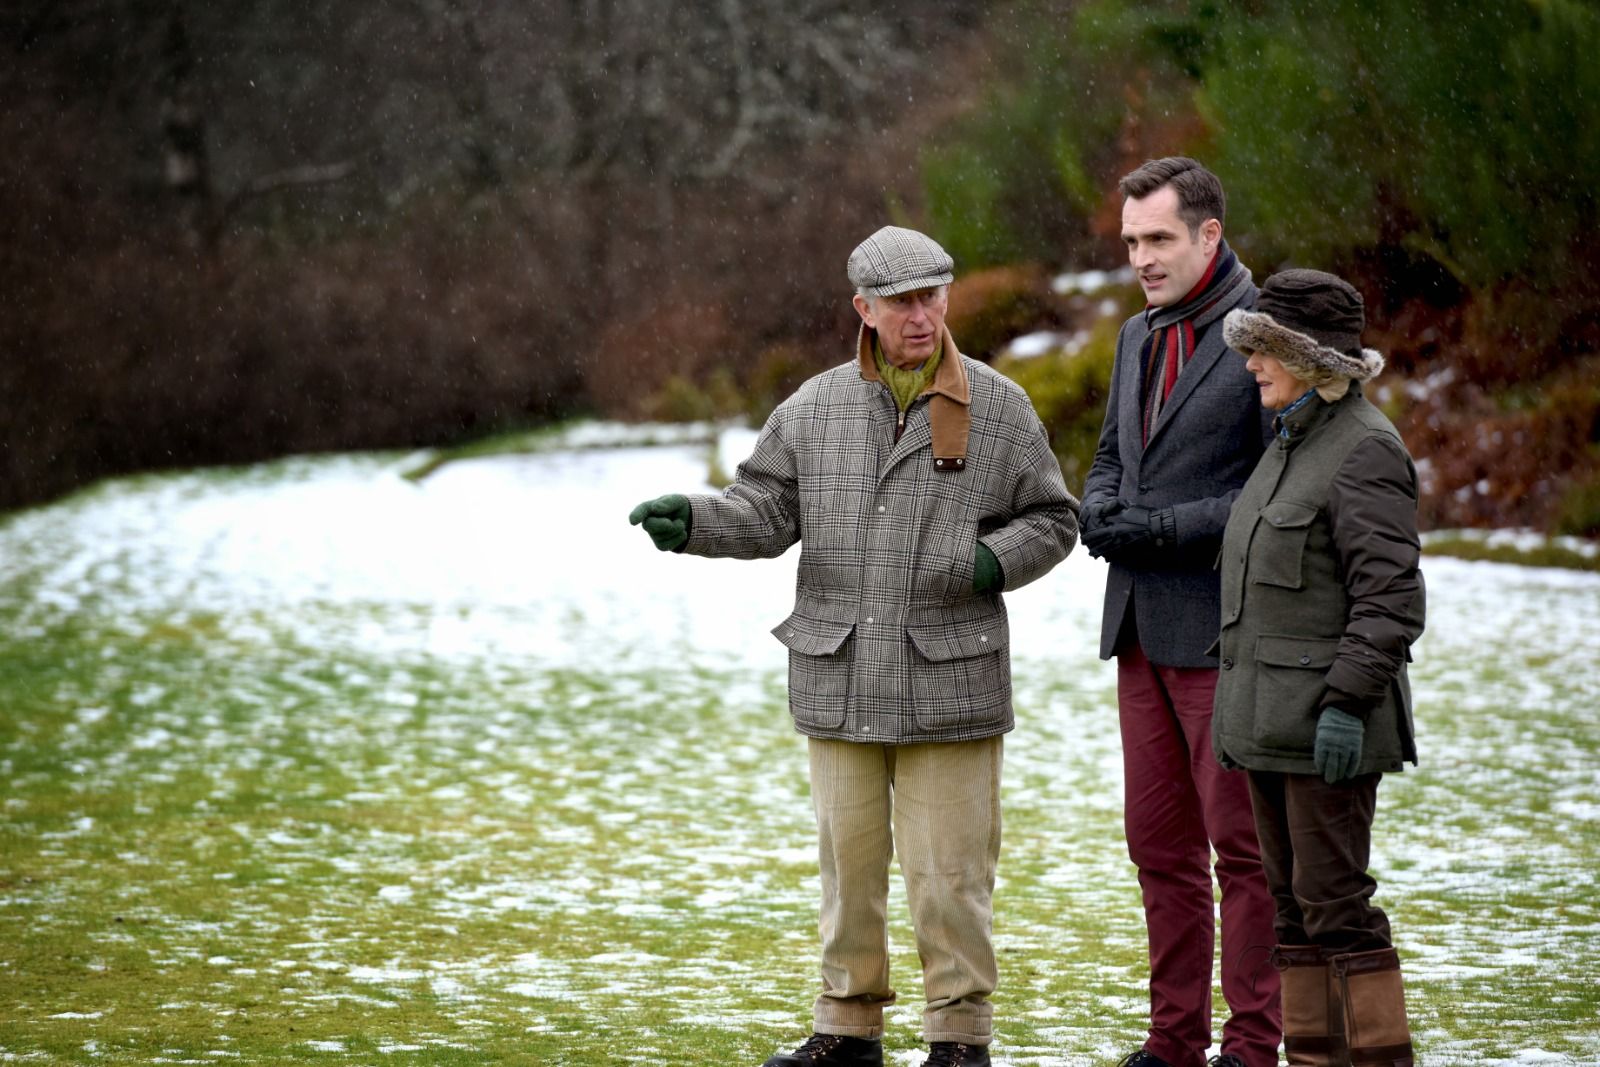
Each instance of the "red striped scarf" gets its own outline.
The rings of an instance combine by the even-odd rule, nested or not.
[[[1198,332],[1220,317],[1237,303],[1252,276],[1223,241],[1201,278],[1178,304],[1166,307],[1149,307],[1145,313],[1151,330],[1141,350],[1144,404],[1142,438],[1146,443],[1181,372],[1193,357]]]

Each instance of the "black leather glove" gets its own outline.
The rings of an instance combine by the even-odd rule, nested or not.
[[[680,494],[670,494],[640,504],[631,511],[629,518],[630,524],[641,525],[660,551],[678,551],[688,540],[692,514],[688,498]]]
[[[1125,502],[1119,498],[1107,498],[1085,503],[1080,507],[1079,518],[1079,540],[1094,558],[1102,558],[1106,521],[1125,506]]]
[[[1109,558],[1131,549],[1148,546],[1164,547],[1175,543],[1175,516],[1172,508],[1151,509],[1141,505],[1126,505],[1097,524],[1093,539],[1086,533],[1081,536],[1092,555]]]

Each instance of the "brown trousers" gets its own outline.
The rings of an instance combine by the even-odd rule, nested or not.
[[[1318,945],[1330,953],[1367,952],[1391,947],[1389,920],[1382,910],[1371,902],[1377,883],[1367,872],[1377,789],[1382,776],[1376,773],[1330,785],[1317,775],[1250,771],[1248,776],[1264,871],[1275,903],[1277,940],[1280,945]]]

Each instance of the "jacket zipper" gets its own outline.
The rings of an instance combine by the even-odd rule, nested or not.
[[[896,444],[901,439],[905,426],[905,422],[907,411],[901,410],[898,415],[897,424],[894,440]]]

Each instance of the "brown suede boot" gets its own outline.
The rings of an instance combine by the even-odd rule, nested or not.
[[[1391,1065],[1395,1067],[1413,1067],[1414,1055],[1407,1022],[1398,953],[1391,947],[1373,951],[1335,955],[1329,961],[1344,1010],[1344,1026],[1350,1050],[1350,1063],[1357,1067],[1365,1065]]]
[[[1272,951],[1271,962],[1280,974],[1285,1056],[1290,1067],[1344,1067],[1350,1063],[1344,1032],[1344,1016],[1337,986],[1334,982],[1327,953],[1319,946],[1279,946]]]

